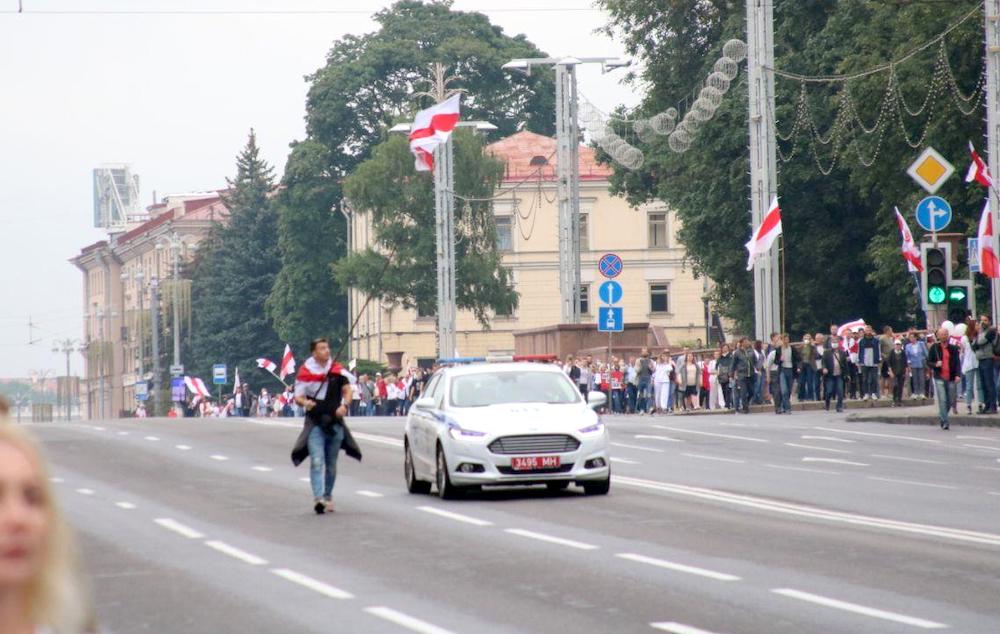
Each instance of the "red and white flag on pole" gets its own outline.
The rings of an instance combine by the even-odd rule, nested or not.
[[[187,388],[194,394],[207,398],[208,398],[212,395],[202,380],[196,377],[185,376],[184,381]]]
[[[838,327],[837,332],[837,337],[842,337],[846,334],[861,329],[863,329],[866,324],[863,318],[845,323]]]
[[[415,167],[417,171],[431,171],[434,165],[433,152],[436,147],[449,139],[452,131],[459,121],[460,111],[460,94],[457,93],[444,101],[417,113],[411,128],[409,138],[410,148],[415,157]]]
[[[296,364],[289,344],[286,344],[282,360],[279,378],[283,381],[286,376],[295,373]]]
[[[747,271],[753,270],[755,259],[769,250],[773,243],[782,233],[782,221],[777,196],[775,196],[768,211],[765,215],[761,224],[757,229],[753,237],[745,245],[748,251],[748,258]]]
[[[967,182],[971,182],[974,180],[980,184],[988,188],[992,186],[993,182],[988,167],[981,157],[977,153],[973,145],[970,140],[969,145],[970,154],[972,158],[972,162],[967,173],[965,180]]]
[[[895,209],[896,219],[902,238],[902,254],[907,263],[909,272],[918,272],[923,271],[919,248],[915,244],[912,234],[905,219],[896,207]]]
[[[995,248],[996,235],[994,229],[993,217],[988,199],[982,213],[978,231],[978,252],[980,272],[990,279],[1000,278],[1000,265]]]
[[[258,367],[264,369],[269,372],[273,374],[277,368],[275,363],[265,358],[258,358],[257,363]]]
[[[234,388],[234,392],[240,390],[241,384],[239,374],[239,370],[238,365],[235,369]]]

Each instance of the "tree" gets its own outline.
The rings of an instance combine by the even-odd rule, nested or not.
[[[893,206],[908,211],[922,195],[904,171],[918,153],[904,142],[895,123],[888,130],[874,166],[865,167],[856,156],[871,157],[877,144],[853,126],[847,128],[838,152],[841,160],[824,177],[805,135],[796,144],[779,142],[782,154],[793,159],[779,162],[778,191],[782,202],[786,263],[786,328],[799,333],[860,316],[877,323],[912,324],[916,307],[912,281],[899,254]],[[748,211],[747,86],[744,72],[732,87],[712,121],[704,124],[686,154],[670,152],[663,136],[645,146],[646,160],[641,170],[632,172],[616,167],[612,187],[636,204],[655,197],[669,203],[682,222],[679,238],[695,268],[716,280],[716,303],[745,332],[753,330],[753,283],[743,246],[751,231]],[[937,34],[976,6],[975,0],[957,0],[952,3],[876,3],[859,0],[775,0],[776,68],[801,74],[818,75],[857,72],[894,59]],[[622,36],[630,52],[644,59],[644,71],[631,79],[649,82],[648,95],[635,114],[649,116],[674,105],[700,87],[728,38],[744,38],[745,3],[732,0],[669,0],[665,4],[637,0],[601,0],[612,16],[607,31]],[[949,58],[962,91],[971,92],[982,70],[981,19],[973,19],[948,35]],[[982,137],[980,116],[963,117],[948,102],[937,107],[944,113],[929,126],[925,142],[960,162],[965,141]],[[912,107],[926,94],[937,51],[934,47],[897,70],[901,92]],[[808,84],[808,110],[824,135],[834,121],[844,95],[840,85]],[[870,126],[879,113],[887,76],[879,73],[849,86],[860,115]],[[777,78],[776,114],[779,132],[787,135],[796,118],[801,83]],[[951,200],[982,199],[982,192],[969,192],[955,177],[942,192]],[[923,119],[906,117],[911,137],[919,137]],[[973,225],[977,217],[974,204],[954,231]],[[826,170],[832,158],[831,150],[819,146],[819,156]]]
[[[190,373],[208,377],[213,363],[227,363],[231,373],[237,365],[241,370],[241,378],[248,379],[256,367],[255,359],[264,356],[272,357],[281,353],[283,346],[264,311],[264,304],[272,287],[280,265],[276,243],[277,217],[271,197],[275,184],[273,169],[260,157],[255,135],[251,129],[247,145],[238,155],[235,179],[227,179],[228,189],[222,196],[229,213],[227,223],[217,223],[199,247],[192,273],[192,330],[190,358]]]
[[[393,135],[375,148],[370,159],[361,164],[345,182],[345,193],[357,210],[370,212],[376,247],[350,255],[334,267],[341,285],[358,288],[368,295],[409,308],[417,308],[422,315],[436,312],[437,293],[435,269],[436,255],[435,211],[433,179],[429,174],[415,172],[412,155],[405,137]],[[487,326],[491,312],[516,306],[517,300],[508,272],[502,265],[496,242],[496,230],[491,207],[488,202],[467,202],[457,199],[455,214],[456,238],[456,302],[459,308],[472,311],[483,326]],[[456,169],[455,182],[456,195],[472,198],[489,198],[502,178],[504,167],[503,161],[483,154],[483,142],[467,130],[457,129],[453,136]]]
[[[431,103],[426,98],[414,100],[415,91],[426,90],[430,64],[441,61],[458,80],[449,86],[468,90],[462,104],[464,119],[484,119],[496,125],[500,135],[510,135],[521,126],[546,135],[554,132],[554,90],[550,71],[534,72],[531,77],[507,73],[500,67],[512,58],[545,56],[522,35],[508,36],[481,13],[452,11],[450,2],[403,0],[374,16],[380,30],[361,36],[348,35],[333,45],[325,66],[312,75],[306,106],[307,139],[292,145],[279,200],[279,240],[282,266],[267,305],[267,313],[278,332],[288,341],[305,341],[318,332],[334,335],[346,332],[345,291],[334,286],[330,266],[346,254],[342,180],[371,155],[372,148],[383,140],[385,129]]]

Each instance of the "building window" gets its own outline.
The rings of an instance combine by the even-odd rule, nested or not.
[[[495,310],[495,316],[499,318],[513,318],[514,308],[513,304]],[[508,286],[511,290],[515,290],[514,277],[513,271],[510,268],[506,268]]]
[[[581,284],[579,293],[580,315],[588,315],[590,311],[589,292],[590,288],[590,284]]]
[[[502,252],[508,252],[513,250],[513,238],[512,234],[513,220],[511,216],[499,216],[495,218],[497,233],[497,249]]]
[[[434,318],[436,315],[436,305],[430,305],[424,306],[417,304],[416,308],[417,318]]]
[[[669,283],[656,282],[650,284],[650,313],[669,313]]]
[[[582,252],[590,250],[589,237],[589,215],[581,213],[578,217],[579,219],[579,233],[580,251]]]
[[[648,248],[664,248],[668,247],[667,238],[667,214],[662,212],[648,214]]]

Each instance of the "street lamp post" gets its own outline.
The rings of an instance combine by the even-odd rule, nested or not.
[[[143,284],[144,278],[144,272],[142,266],[135,266],[130,276],[127,271],[122,273],[121,277],[123,281],[134,280],[138,305],[137,334],[136,336],[138,345],[137,374],[138,381],[145,382],[144,361],[144,339],[143,316],[143,299],[145,292],[145,288]]]
[[[173,366],[180,366],[180,322],[179,299],[179,268],[181,254],[185,247],[193,251],[197,246],[191,238],[183,238],[175,232],[161,237],[156,244],[156,250],[169,249],[172,259],[173,299]]]
[[[82,351],[79,341],[74,339],[54,340],[52,349],[53,353],[61,353],[65,354],[66,363],[65,370],[65,379],[66,419],[67,421],[71,420],[72,403],[72,399],[70,387],[71,374],[70,357],[73,352]]]

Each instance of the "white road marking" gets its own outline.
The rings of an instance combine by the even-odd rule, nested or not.
[[[220,541],[215,540],[205,541],[205,545],[217,551],[242,561],[251,565],[266,565],[268,562],[264,559]]]
[[[623,459],[624,458],[611,457],[610,460],[613,463],[619,463],[632,465],[636,465],[641,464],[640,462],[631,460]]]
[[[957,435],[956,438],[959,439],[975,440],[993,442],[1000,442],[1000,437],[985,437],[975,436],[961,435]]]
[[[378,443],[401,448],[404,446],[403,440],[382,435],[356,432],[352,432],[352,435],[357,439],[366,440],[372,442]]]
[[[863,463],[840,459],[813,457],[803,457],[802,462],[818,462],[859,466],[871,466],[867,463]]]
[[[94,490],[87,488],[79,488],[75,490],[82,495],[87,495],[89,496],[94,494],[95,492]]]
[[[505,529],[505,532],[515,535],[527,538],[583,550],[597,550],[597,546],[576,541],[552,536],[522,529]]]
[[[996,534],[931,525],[913,523],[825,509],[767,498],[736,494],[713,489],[613,475],[612,479],[615,485],[629,486],[647,489],[779,513],[846,524],[876,528],[904,533],[916,534],[943,539],[1000,546],[1000,534]]]
[[[407,629],[420,634],[454,634],[450,631],[445,629],[400,612],[385,606],[374,606],[365,608],[365,612],[396,624]]]
[[[106,428],[101,426],[94,426],[92,427],[94,430],[101,431],[106,431]]]
[[[461,514],[450,512],[430,506],[418,506],[417,510],[436,515],[449,519],[470,524],[477,526],[492,526],[494,523],[488,521]]]
[[[701,431],[691,430],[659,425],[651,425],[656,428],[683,433],[685,433],[738,440],[762,443],[769,443],[769,440],[760,438],[735,435]]]
[[[272,468],[264,466],[255,466],[251,468],[253,470],[261,472],[272,472],[273,470]]]
[[[307,576],[288,569],[271,569],[272,573],[286,580],[316,592],[330,598],[344,600],[349,599],[353,599],[354,595],[338,588],[329,585]]]
[[[976,466],[975,465],[974,469],[984,470],[995,471],[1000,471],[1000,468],[996,467]]]
[[[129,435],[129,432],[127,431],[119,431],[118,430],[117,435],[121,436],[125,436]]]
[[[380,498],[385,496],[381,493],[367,490],[358,490],[355,494],[359,495],[372,498]]]
[[[49,482],[56,483],[63,483],[65,479],[58,477],[51,477]]]
[[[721,581],[739,581],[740,577],[733,575],[714,571],[663,560],[632,553],[618,553],[616,557],[627,560],[633,561],[671,570],[695,575]]]
[[[308,477],[301,477],[298,480],[301,482],[311,483],[311,479]]]
[[[940,629],[947,628],[947,625],[919,618],[874,608],[787,588],[771,589],[771,592],[787,597],[853,613],[912,626],[924,629]]]
[[[962,444],[963,447],[979,449],[990,451],[1000,452],[1000,448],[996,447],[987,446],[970,444]]]
[[[958,490],[959,487],[937,484],[920,482],[916,481],[871,476],[867,476],[867,478],[873,480],[918,486],[954,490]]]
[[[713,634],[712,632],[691,626],[673,622],[654,622],[649,625],[655,629],[672,633],[673,634]]]
[[[818,469],[805,468],[772,464],[766,464],[763,466],[770,468],[804,472],[834,475],[840,475],[840,472]]]
[[[785,442],[784,445],[786,446],[810,450],[814,450],[830,452],[844,454],[848,454],[852,452],[846,450],[824,447]]]
[[[229,457],[222,455],[215,454],[210,456],[211,459],[218,461],[227,461]]]
[[[643,439],[656,440],[666,442],[683,442],[682,440],[664,436],[654,435],[640,435],[642,434],[633,436],[636,439]]]
[[[609,443],[613,446],[637,450],[659,453],[664,453],[663,450],[654,448],[646,447],[614,442]]]
[[[186,451],[191,449],[191,446],[183,444],[178,444],[180,445],[175,445],[175,448],[179,450]]]
[[[905,457],[879,454],[871,454],[872,457],[917,463],[926,464],[947,465],[947,462],[925,459],[921,459]]]
[[[129,502],[121,501],[123,502],[116,502],[115,505],[121,509],[130,510],[134,510],[137,506]]]
[[[941,444],[940,440],[890,434],[886,434],[851,430],[846,430],[823,427],[815,427],[814,429],[838,433],[859,435],[863,436],[885,438],[900,440],[909,440],[917,442],[922,442],[936,444]]]
[[[158,437],[154,436],[145,436],[144,439],[148,441],[159,441],[160,439]]]
[[[1000,496],[1000,492],[987,492],[989,495]]]
[[[745,461],[736,459],[725,458],[692,453],[683,453],[680,455],[692,458],[710,460],[731,463],[741,464],[745,464]]]
[[[827,436],[806,435],[802,435],[801,438],[805,440],[820,440],[836,442],[845,443],[856,443],[857,441],[846,439]]]
[[[190,539],[200,539],[204,537],[203,534],[172,519],[168,518],[159,518],[154,520],[154,522],[162,527],[177,533]]]

